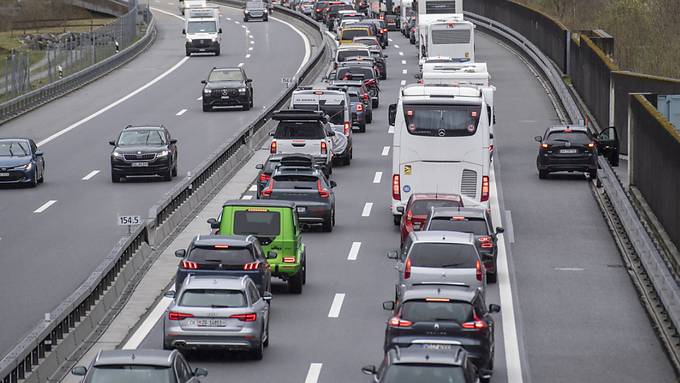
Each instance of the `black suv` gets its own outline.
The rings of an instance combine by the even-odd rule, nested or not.
[[[246,275],[254,281],[262,296],[266,292],[271,292],[271,270],[267,261],[267,257],[263,253],[259,240],[254,235],[232,235],[228,236],[222,235],[198,235],[192,240],[187,249],[180,249],[175,251],[175,256],[182,259],[178,265],[175,282],[175,290],[179,289],[187,275],[191,274],[202,275],[229,276],[241,276]]]
[[[160,176],[169,182],[177,173],[177,165],[178,159],[177,140],[172,138],[168,130],[163,126],[136,126],[128,125],[118,136],[116,140],[109,142],[114,148],[111,154],[111,180],[115,183],[128,176]]]
[[[424,231],[451,231],[469,233],[473,234],[475,238],[475,244],[479,253],[487,273],[487,282],[494,283],[497,281],[497,234],[505,232],[502,227],[497,227],[493,229],[491,218],[488,210],[480,208],[460,207],[433,207],[430,210],[422,229]]]
[[[454,349],[461,345],[466,351],[477,368],[482,379],[490,379],[493,369],[494,349],[494,321],[490,314],[500,312],[500,306],[492,304],[487,308],[484,302],[484,293],[478,289],[471,289],[466,286],[458,286],[454,284],[422,283],[413,286],[403,292],[399,302],[389,301],[383,303],[384,310],[393,310],[393,317],[389,319],[386,326],[384,347],[386,351],[396,346],[402,349],[409,348],[433,347],[441,350]]]
[[[253,107],[253,96],[252,79],[248,78],[244,69],[240,67],[234,68],[213,68],[210,72],[207,80],[202,80],[201,83],[204,84],[202,95],[203,112],[211,111],[214,106],[242,106],[244,110],[248,110]]]
[[[247,22],[252,19],[260,19],[263,21],[268,21],[268,5],[262,1],[256,0],[254,1],[247,1],[245,6],[244,13],[244,17],[243,21]]]
[[[556,126],[547,129],[543,136],[533,137],[539,144],[539,150],[536,162],[539,174],[539,178],[544,179],[552,172],[567,171],[571,172],[575,171],[588,173],[593,180],[597,177],[598,162],[597,157],[599,151],[609,158],[612,164],[615,160],[618,165],[618,140],[615,129],[611,127],[605,130],[596,136],[592,135],[585,126]]]
[[[372,62],[361,62],[353,61],[351,62],[343,62],[339,64],[335,73],[331,72],[331,81],[336,80],[362,80],[369,91],[372,103],[372,108],[379,108],[379,95],[380,91],[379,87],[377,70]]]
[[[478,376],[476,368],[468,357],[468,353],[462,348],[458,346],[453,346],[449,349],[442,349],[436,345],[424,345],[419,348],[411,347],[407,349],[396,347],[387,351],[379,369],[372,365],[362,367],[362,373],[373,376],[373,382],[380,383],[423,382],[432,383],[478,383]]]
[[[284,166],[289,166],[316,167],[314,164],[314,159],[312,156],[304,154],[280,154],[276,155],[270,155],[264,164],[257,164],[256,167],[259,170],[257,180],[257,198],[259,199],[262,191],[267,185],[273,172],[279,165]]]

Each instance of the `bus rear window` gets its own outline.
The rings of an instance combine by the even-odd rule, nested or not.
[[[403,104],[404,116],[408,132],[413,135],[423,136],[444,137],[450,137],[471,136],[476,133],[481,111],[481,105],[461,105]]]

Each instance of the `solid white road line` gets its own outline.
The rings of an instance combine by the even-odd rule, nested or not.
[[[164,14],[170,16],[177,18],[181,20],[185,20],[184,17],[183,17],[167,11],[165,11],[161,9],[153,7],[150,7],[150,9]]]
[[[359,251],[361,246],[361,242],[353,242],[347,259],[350,260],[356,260],[358,256]]]
[[[336,293],[332,302],[328,315],[329,318],[338,318],[344,301],[345,295],[344,293]]]
[[[67,133],[76,128],[126,101],[150,87],[174,71],[186,62],[190,57],[185,57],[172,67],[146,84],[125,96],[92,114],[84,118],[57,132],[37,143],[38,146],[42,146]]]
[[[394,134],[395,127],[393,126],[389,126],[388,130],[388,134]]]
[[[506,362],[507,378],[507,382],[519,383],[523,383],[519,346],[513,301],[512,288],[510,281],[507,255],[506,250],[505,237],[497,243],[498,249],[497,262],[498,284],[500,299],[502,319],[503,336]],[[494,167],[492,166],[490,170],[490,177],[491,197],[490,206],[492,214],[492,218],[494,222],[501,222],[500,210],[498,198],[498,192]]]
[[[406,60],[401,60],[402,65],[406,65]]]
[[[57,202],[57,200],[49,200],[49,201],[43,204],[42,206],[35,210],[34,211],[33,213],[41,213],[48,209],[51,206]]]
[[[257,191],[257,185],[254,184],[250,186],[248,190],[251,192],[253,192]]]
[[[362,212],[362,217],[366,217],[370,216],[371,211],[373,204],[372,202],[366,202]]]
[[[407,74],[408,70],[407,72],[407,69],[403,69],[402,72],[402,74]]]
[[[92,171],[82,178],[82,180],[89,180],[94,177],[94,176],[100,172],[100,170],[94,170]]]
[[[176,116],[180,116],[184,114],[187,110],[188,109],[184,109],[180,110],[177,114],[176,112]]]
[[[504,233],[510,244],[515,242],[514,235],[514,229],[512,221],[511,211],[510,210],[506,210],[506,221],[504,226],[505,230],[506,231]]]
[[[379,172],[376,172],[373,179],[373,183],[375,184],[379,184],[381,182],[382,174],[384,173],[377,171]]]
[[[174,299],[167,297],[163,297],[155,308],[151,312],[136,331],[133,334],[123,346],[122,349],[129,350],[137,349],[157,322],[162,316]]]
[[[311,363],[305,381],[305,383],[317,383],[319,378],[320,374],[323,364],[321,363]]]
[[[555,267],[557,268],[553,268],[557,271],[584,271],[584,269],[583,268],[571,267]]]
[[[309,40],[307,36],[298,29],[298,28],[287,22],[274,17],[271,17],[272,20],[276,21],[288,26],[296,32],[302,39],[304,43],[305,49],[305,54],[301,63],[298,69],[295,74],[296,77],[301,71],[303,67],[307,64],[311,57],[311,45]]]
[[[387,156],[389,155],[390,147],[391,146],[384,146],[381,153],[382,156]],[[393,128],[392,126],[391,128]]]
[[[253,196],[251,195],[245,195],[240,199],[245,200],[252,200],[253,198]]]

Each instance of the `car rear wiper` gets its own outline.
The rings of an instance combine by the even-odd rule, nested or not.
[[[213,305],[215,304],[211,305],[211,308],[229,308],[232,306],[224,305]]]
[[[207,259],[203,261],[207,262],[220,263],[223,261],[219,259]]]
[[[462,261],[461,263],[447,264],[440,266],[442,268],[448,268],[455,267],[463,265]]]

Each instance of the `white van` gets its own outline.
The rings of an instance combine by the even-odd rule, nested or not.
[[[207,53],[211,52],[218,56],[220,55],[220,49],[222,29],[221,29],[218,9],[215,7],[207,7],[203,8],[192,8],[187,10],[187,16],[185,20],[185,27],[182,32],[185,36],[185,53],[188,57],[193,53]]]
[[[185,14],[188,9],[195,8],[203,8],[207,6],[206,0],[180,0],[179,3],[179,10],[182,15],[186,15]]]
[[[395,224],[399,222],[405,205],[412,193],[450,193],[459,194],[478,201],[483,205],[488,205],[490,160],[489,151],[489,116],[486,101],[479,89],[472,87],[412,84],[402,88],[397,104],[389,105],[389,124],[394,126],[391,207]]]

